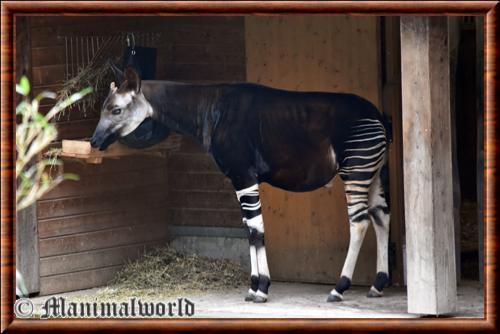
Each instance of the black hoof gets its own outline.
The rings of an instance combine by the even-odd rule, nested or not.
[[[255,299],[255,295],[251,293],[247,293],[247,295],[245,297],[245,301],[250,302],[250,301],[254,301]]]
[[[327,299],[327,302],[341,302],[343,299],[339,296],[335,294],[330,293]]]
[[[267,298],[260,296],[256,295],[254,299],[253,298],[254,303],[265,303],[267,300]]]
[[[383,293],[377,290],[372,287],[369,291],[367,295],[368,298],[378,298],[383,296]]]

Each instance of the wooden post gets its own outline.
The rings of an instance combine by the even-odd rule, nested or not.
[[[460,38],[460,24],[462,17],[448,17],[448,27],[449,31],[448,35],[450,73],[450,113],[451,117],[452,159],[453,198],[453,210],[455,233],[455,247],[456,261],[457,282],[459,283],[461,279],[461,252],[460,233],[461,228],[460,219],[461,197],[460,181],[458,164],[457,137],[456,139],[457,126],[456,122],[457,106],[457,98],[456,78]]]
[[[401,17],[402,96],[403,152],[405,203],[406,244],[408,276],[407,280],[408,292],[408,313],[435,315],[453,312],[456,306],[456,286],[452,180],[450,114],[449,68],[447,25],[447,17]]]
[[[383,62],[381,67],[383,72],[382,89],[382,108],[383,112],[390,116],[392,121],[393,140],[389,147],[389,163],[390,197],[391,222],[390,223],[390,250],[395,251],[389,256],[390,266],[389,264],[390,277],[392,284],[403,286],[404,282],[403,248],[404,238],[404,205],[399,199],[403,197],[403,192],[402,144],[401,105],[401,73],[400,44],[400,18],[388,16],[382,19],[382,32],[383,46],[381,58]]]
[[[26,287],[30,294],[39,292],[40,288],[39,259],[37,209],[36,202],[28,207],[18,212],[16,216],[16,268],[23,276]],[[31,80],[31,40],[29,18],[20,16],[16,17],[16,82],[18,82],[21,76],[25,75]]]

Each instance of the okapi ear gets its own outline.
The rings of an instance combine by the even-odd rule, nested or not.
[[[117,65],[115,65],[113,61],[109,60],[108,60],[110,67],[113,72],[115,76],[115,80],[118,84],[118,86],[125,80],[124,73]]]
[[[125,76],[127,90],[128,89],[133,91],[138,94],[141,88],[141,81],[137,72],[133,67],[130,66],[125,69]]]
[[[111,82],[110,87],[110,92],[112,93],[116,92],[117,88],[115,84],[115,82]]]

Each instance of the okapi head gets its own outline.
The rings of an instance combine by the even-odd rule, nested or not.
[[[113,81],[111,84],[109,93],[103,104],[99,122],[91,139],[91,146],[95,148],[99,147],[100,150],[105,150],[107,147],[118,139],[132,134],[144,121],[152,116],[153,110],[141,90],[141,80],[138,74],[132,67],[128,67],[124,73],[124,80],[118,88]]]

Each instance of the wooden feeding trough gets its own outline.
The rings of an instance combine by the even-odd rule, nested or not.
[[[169,152],[176,151],[180,148],[181,140],[181,135],[171,135],[167,140],[145,149],[137,149],[131,148],[118,142],[111,144],[106,150],[102,151],[96,148],[92,148],[88,139],[74,140],[62,140],[61,147],[61,151],[58,157],[65,158],[71,158],[84,160],[86,162],[92,164],[98,164],[102,163],[103,159],[108,158],[116,159],[121,157],[140,154],[145,155],[152,155],[161,157],[165,157]]]

